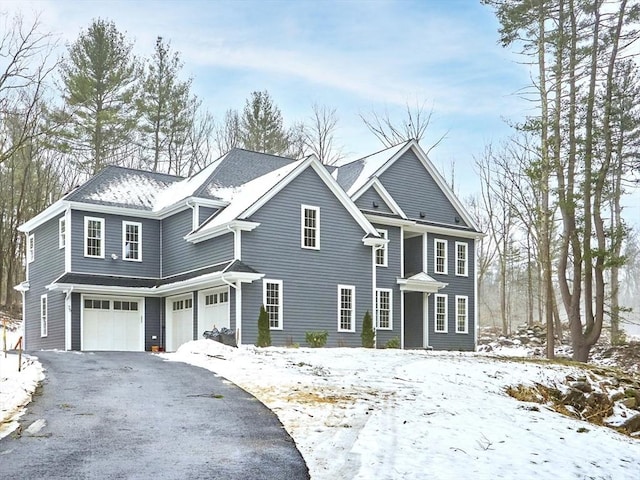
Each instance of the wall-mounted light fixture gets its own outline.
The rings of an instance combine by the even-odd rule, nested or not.
[[[378,208],[379,206],[377,202],[375,201],[373,201],[373,206],[374,208]]]
[[[419,213],[420,218],[424,218],[426,217],[425,212],[421,211]]]
[[[111,258],[112,260],[116,260],[118,259],[118,255],[114,253],[112,255],[111,253]]]

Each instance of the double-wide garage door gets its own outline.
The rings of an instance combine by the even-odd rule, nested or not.
[[[142,307],[140,299],[91,297],[83,297],[82,324],[82,350],[136,351],[144,351],[144,325]]]

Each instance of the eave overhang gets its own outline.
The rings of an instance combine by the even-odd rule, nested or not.
[[[417,274],[407,278],[398,278],[397,283],[400,287],[400,291],[407,291],[427,293],[436,293],[440,290],[448,285],[447,283],[437,281],[423,271]]]

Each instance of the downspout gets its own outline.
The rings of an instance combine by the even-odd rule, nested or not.
[[[377,297],[376,293],[377,289],[377,274],[376,257],[376,253],[379,247],[375,245],[372,248],[372,286],[373,300],[372,325],[374,333],[374,349],[377,349]]]
[[[239,260],[239,258],[236,258],[235,251],[236,236],[238,233],[237,229],[232,229],[228,223],[227,225],[227,229],[234,234],[234,260],[229,263],[223,270],[221,274],[221,280],[226,284],[234,289],[236,293],[235,298],[236,322],[236,341],[238,345],[241,345],[241,316],[239,313],[239,309],[241,306],[241,291],[238,284],[236,285],[228,281],[224,276],[228,268],[233,264],[236,259]]]
[[[69,289],[64,292],[65,294],[65,350],[72,350],[72,299],[73,285]],[[67,316],[68,315],[69,320],[67,323]]]

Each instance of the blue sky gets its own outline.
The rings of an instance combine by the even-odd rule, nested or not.
[[[307,118],[314,102],[336,109],[339,119],[336,141],[351,158],[378,151],[382,146],[361,122],[359,114],[387,111],[392,118],[400,118],[404,104],[426,101],[434,110],[431,126],[423,143],[426,148],[447,131],[447,139],[430,154],[433,163],[447,171],[451,162],[455,162],[457,190],[465,194],[479,189],[473,170],[473,157],[481,154],[487,142],[498,142],[510,133],[504,119],[519,121],[529,112],[530,104],[518,96],[518,90],[530,81],[526,68],[518,63],[516,55],[498,46],[497,22],[490,9],[473,0],[337,1],[189,1],[139,1],[5,0],[0,8],[11,12],[20,11],[27,17],[40,11],[43,28],[60,36],[62,44],[73,42],[92,19],[98,17],[110,19],[135,42],[135,53],[141,56],[150,56],[157,36],[164,36],[182,56],[185,75],[193,77],[193,90],[217,119],[229,108],[241,109],[251,91],[267,89],[280,108],[287,124]]]

